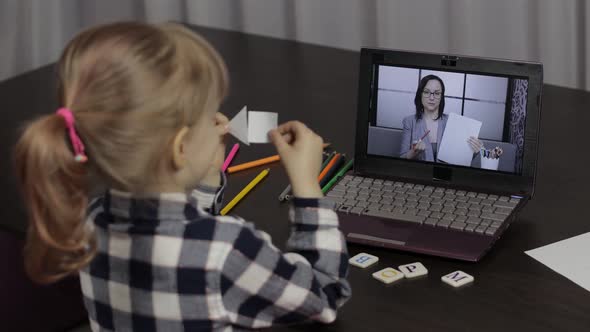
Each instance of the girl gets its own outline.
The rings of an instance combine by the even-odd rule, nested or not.
[[[324,199],[316,179],[321,161],[322,139],[299,122],[287,122],[269,133],[285,167],[296,199],[290,215],[292,233],[287,244],[288,252],[282,254],[271,242],[269,236],[238,217],[218,216],[226,179],[220,171],[224,153],[223,137],[227,131],[228,119],[217,111],[228,89],[226,68],[219,55],[205,40],[179,25],[169,24],[116,23],[87,30],[73,39],[66,48],[59,62],[60,110],[34,121],[26,128],[15,149],[15,165],[30,214],[26,253],[26,271],[36,281],[48,283],[79,272],[85,302],[93,331],[133,330],[147,331],[230,330],[234,327],[258,328],[309,320],[333,322],[337,310],[351,295],[346,279],[348,262],[345,243],[330,203]],[[91,201],[88,197],[105,185],[108,189]]]

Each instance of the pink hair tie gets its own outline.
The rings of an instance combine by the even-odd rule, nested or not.
[[[84,152],[84,146],[82,142],[77,134],[75,130],[74,124],[75,122],[73,114],[68,108],[60,108],[56,113],[60,116],[64,118],[74,152],[75,156],[75,161],[85,163],[88,159]]]

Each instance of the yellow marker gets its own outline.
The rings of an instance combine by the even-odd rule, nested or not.
[[[225,215],[239,202],[243,199],[243,197],[247,194],[269,173],[268,167],[259,174],[247,185],[221,210],[220,214]]]

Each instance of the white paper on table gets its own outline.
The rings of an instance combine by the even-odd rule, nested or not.
[[[525,253],[547,266],[556,272],[564,276],[590,292],[590,260],[588,260],[588,254],[590,251],[590,232],[532,250],[525,251]]]
[[[438,152],[438,159],[447,163],[457,165],[470,166],[473,158],[473,151],[467,141],[470,136],[478,138],[482,123],[482,122],[453,113],[450,113],[441,141],[441,145]]]
[[[230,133],[239,140],[247,145],[251,143],[269,143],[268,132],[269,131],[277,127],[278,123],[278,113],[266,112],[248,111],[245,105],[229,123],[229,133]]]

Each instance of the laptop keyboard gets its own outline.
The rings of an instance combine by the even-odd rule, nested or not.
[[[521,199],[512,197],[495,195],[416,184],[346,175],[341,181],[325,195],[338,204],[335,210],[345,213],[380,217],[424,225],[492,236],[496,234]]]

